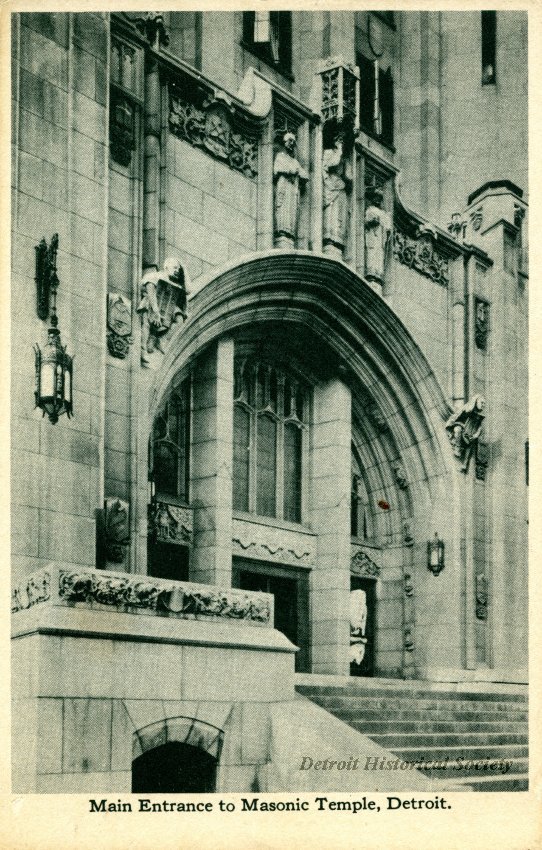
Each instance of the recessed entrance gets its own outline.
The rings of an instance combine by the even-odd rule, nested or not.
[[[299,647],[295,662],[296,672],[309,672],[309,631],[308,592],[308,574],[304,571],[263,562],[234,559],[233,568],[233,582],[235,587],[245,590],[269,593],[274,595],[274,627],[281,632],[293,643]]]
[[[144,752],[132,762],[132,793],[205,793],[214,792],[216,787],[216,775],[217,759],[204,750],[184,743],[170,742]]]

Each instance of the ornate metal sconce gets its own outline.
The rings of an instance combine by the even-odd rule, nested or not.
[[[36,254],[36,271],[35,278],[37,289],[37,314],[40,319],[47,320],[49,313],[51,293],[55,290],[58,285],[58,279],[56,265],[56,260],[58,245],[58,234],[54,233],[49,246],[44,237],[35,248]]]
[[[48,330],[48,339],[43,351],[35,344],[35,361],[36,377],[35,404],[43,411],[43,415],[47,414],[52,424],[56,424],[60,415],[64,413],[70,418],[73,412],[72,391],[72,375],[73,361],[71,356],[67,354],[66,347],[62,345],[56,310],[56,293],[59,281],[56,271],[56,253],[58,245],[58,235],[54,234],[49,248],[43,238],[36,250],[36,279],[38,286],[38,314],[40,318],[47,319],[51,302],[51,326]]]
[[[437,577],[444,568],[445,564],[444,557],[445,545],[443,541],[439,539],[438,534],[435,532],[434,540],[430,540],[427,545],[428,561],[428,569]]]

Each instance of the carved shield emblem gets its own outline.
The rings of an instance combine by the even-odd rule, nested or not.
[[[131,302],[118,293],[108,293],[108,328],[121,337],[127,337],[131,334],[132,328]]]

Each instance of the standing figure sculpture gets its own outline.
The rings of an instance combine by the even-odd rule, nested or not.
[[[342,258],[347,236],[349,208],[349,194],[352,182],[351,168],[344,152],[344,136],[340,133],[335,136],[333,148],[325,148],[323,155],[323,248],[324,252]]]
[[[388,248],[392,226],[389,214],[382,209],[383,193],[381,189],[374,188],[369,196],[370,200],[365,213],[365,277],[371,281],[383,282]]]
[[[142,364],[150,365],[149,355],[156,351],[164,352],[163,339],[170,329],[172,325],[178,321],[181,316],[185,321],[187,314],[187,302],[188,280],[187,275],[183,268],[181,260],[177,257],[170,257],[165,260],[163,270],[147,272],[143,277],[141,287],[141,301],[136,311],[142,315]]]
[[[274,224],[275,246],[279,248],[294,248],[296,239],[300,200],[300,184],[304,184],[308,179],[308,175],[295,156],[296,150],[296,136],[290,132],[286,132],[282,139],[282,146],[275,155],[274,164],[274,177],[275,185],[274,208],[275,220]]]

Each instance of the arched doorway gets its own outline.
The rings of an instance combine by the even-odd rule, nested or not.
[[[205,793],[214,792],[216,788],[216,778],[223,738],[223,731],[211,724],[189,717],[179,716],[158,721],[134,732],[132,768],[132,793]]]
[[[143,753],[132,762],[132,793],[205,793],[214,792],[216,787],[216,777],[217,759],[201,748],[178,742],[170,742]]]

